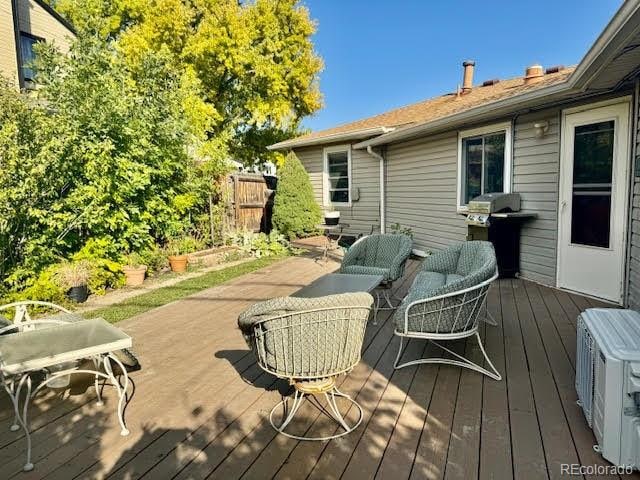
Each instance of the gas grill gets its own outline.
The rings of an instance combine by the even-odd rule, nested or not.
[[[467,240],[483,240],[492,242],[496,251],[499,273],[501,277],[515,277],[519,272],[520,242],[520,231],[523,220],[535,218],[535,214],[520,212],[521,206],[520,194],[514,193],[489,193],[473,198],[468,204],[466,221],[468,228]]]

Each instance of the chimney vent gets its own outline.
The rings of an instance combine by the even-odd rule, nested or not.
[[[496,78],[497,79],[492,79],[484,81],[482,84],[483,87],[492,86],[498,83],[499,83],[500,80]]]
[[[536,83],[542,79],[544,75],[544,70],[542,66],[538,64],[527,67],[525,72],[524,83],[527,84],[531,84]]]
[[[463,64],[464,69],[462,90],[462,94],[465,94],[471,92],[473,85],[473,79],[475,63],[474,61],[464,61]]]
[[[557,73],[565,69],[565,66],[563,65],[558,65],[547,68],[545,71],[545,74],[550,74]]]

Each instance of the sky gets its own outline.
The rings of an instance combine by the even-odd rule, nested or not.
[[[578,63],[604,28],[621,4],[621,0],[513,0],[509,1],[427,0],[302,0],[319,26],[313,38],[316,50],[323,59],[325,67],[320,77],[320,88],[324,98],[324,107],[311,117],[305,118],[302,125],[313,130],[320,130],[369,116],[455,90],[462,80],[462,62],[467,59],[476,61],[474,84],[490,79],[521,76],[526,66],[539,63],[546,67],[562,64],[568,66]]]

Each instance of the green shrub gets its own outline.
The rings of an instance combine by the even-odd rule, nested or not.
[[[148,267],[148,274],[153,274],[159,272],[167,266],[168,264],[167,254],[160,248],[156,244],[154,246],[142,251],[139,255],[141,263]]]
[[[57,266],[54,276],[54,280],[56,284],[66,291],[72,288],[88,285],[91,277],[92,267],[86,259],[74,262],[64,261]]]
[[[87,241],[83,248],[72,257],[72,261],[87,261],[90,266],[91,270],[88,286],[91,293],[100,295],[104,294],[107,288],[118,288],[124,285],[124,278],[121,264],[114,259],[119,258],[116,244],[108,238],[94,238]]]
[[[53,265],[42,271],[35,279],[30,282],[30,285],[20,292],[7,294],[3,299],[1,303],[9,303],[14,301],[33,300],[47,301],[59,304],[63,304],[68,303],[65,290],[56,283],[55,276],[58,265]]]
[[[292,250],[289,242],[285,236],[274,230],[269,234],[261,233],[257,233],[247,230],[239,230],[230,235],[230,242],[240,247],[240,251],[244,256],[249,255],[259,258],[263,257],[285,255],[289,254]]]
[[[167,255],[174,256],[184,255],[192,253],[202,249],[204,246],[202,241],[192,236],[185,235],[185,236],[170,238],[166,246]]]
[[[306,236],[317,232],[316,224],[321,223],[321,209],[315,200],[311,183],[308,174],[295,154],[290,152],[286,158],[283,166],[280,170],[274,205],[274,210],[272,221],[275,228],[290,239]]]

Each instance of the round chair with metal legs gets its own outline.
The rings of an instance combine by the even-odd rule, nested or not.
[[[287,380],[294,388],[294,394],[292,399],[286,397],[272,408],[269,418],[274,430],[293,439],[321,441],[341,437],[353,431],[360,425],[363,416],[361,408],[356,401],[338,389],[337,382],[339,376],[352,370],[360,360],[365,330],[373,304],[373,297],[367,293],[349,293],[316,298],[304,298],[282,297],[255,304],[240,315],[238,323],[261,368],[277,377]],[[334,434],[319,436],[308,436],[291,433],[295,418],[305,400],[316,400],[320,397],[325,399],[327,408],[320,406],[321,411],[331,418],[338,426]],[[337,399],[344,399],[357,413],[356,421],[349,421],[339,407]],[[276,421],[278,410],[283,412],[282,421]]]
[[[498,278],[497,263],[493,247],[489,242],[473,241],[454,245],[445,250],[432,255],[425,261],[407,295],[394,315],[395,330],[394,334],[400,338],[399,350],[394,365],[396,369],[424,363],[448,364],[470,369],[486,375],[495,380],[501,380],[501,376],[491,361],[482,343],[479,333],[479,319],[489,317],[486,305],[488,291],[493,281]],[[410,338],[426,340],[438,347],[449,356],[422,358],[401,362],[406,339]],[[473,337],[477,342],[487,368],[481,363],[477,363],[445,346],[446,342]]]

